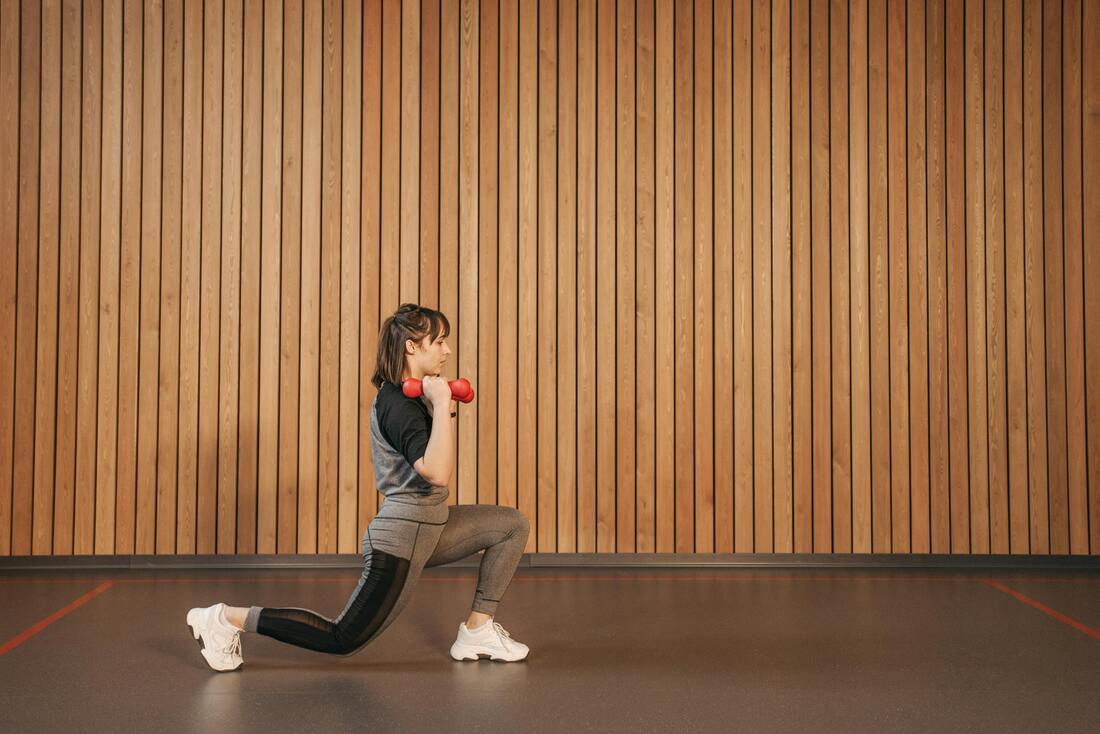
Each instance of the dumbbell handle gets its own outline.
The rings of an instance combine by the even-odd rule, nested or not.
[[[451,390],[452,398],[460,402],[467,403],[471,402],[474,398],[474,392],[469,382],[465,377],[447,382]],[[403,381],[402,386],[403,394],[407,397],[414,398],[422,396],[422,381],[415,378],[409,378]]]

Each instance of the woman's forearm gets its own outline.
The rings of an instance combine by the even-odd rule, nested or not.
[[[455,458],[453,418],[444,410],[446,406],[441,404],[434,412],[431,432],[425,454],[423,458],[426,479],[436,486],[446,486],[449,482],[453,471]]]

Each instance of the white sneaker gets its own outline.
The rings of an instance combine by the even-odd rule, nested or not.
[[[499,623],[493,621],[484,624],[474,631],[470,631],[464,622],[460,624],[457,638],[450,650],[451,657],[456,660],[479,660],[482,655],[487,655],[491,660],[508,662],[524,660],[529,652],[528,646],[512,639],[510,635]]]
[[[186,621],[192,635],[198,642],[202,655],[211,668],[218,671],[231,671],[243,666],[240,641],[240,630],[222,620],[222,613],[225,607],[224,602],[205,608],[193,608],[187,613]]]

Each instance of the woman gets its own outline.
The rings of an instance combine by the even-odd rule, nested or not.
[[[450,563],[484,549],[471,614],[460,626],[450,653],[455,660],[478,660],[483,654],[496,661],[523,661],[530,649],[514,639],[492,618],[526,546],[530,522],[515,508],[481,505],[448,506],[448,485],[455,464],[454,407],[447,380],[439,375],[451,351],[446,342],[450,323],[440,311],[405,303],[382,325],[372,383],[379,388],[371,409],[370,428],[376,486],[385,500],[360,543],[365,566],[358,585],[341,614],[334,620],[300,608],[230,607],[223,603],[189,610],[186,621],[208,664],[219,672],[238,669],[243,663],[239,636],[242,631],[255,632],[299,647],[339,655],[352,655],[383,632],[406,606],[423,568]],[[406,398],[400,386],[405,378],[422,379],[422,398]]]

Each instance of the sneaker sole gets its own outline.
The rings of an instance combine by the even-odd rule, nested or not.
[[[484,657],[492,661],[505,662],[518,662],[526,659],[528,653],[524,653],[521,657],[511,658],[496,656],[491,653],[476,651],[472,649],[468,649],[462,650],[456,654],[456,649],[453,645],[450,654],[453,659],[460,662],[465,661],[478,661]]]
[[[201,635],[196,628],[192,619],[192,613],[188,611],[187,620],[187,625],[193,637],[196,641],[199,647],[201,655],[210,668],[218,672],[230,672],[243,669],[243,662],[234,668],[218,668],[213,665],[207,656],[204,641]]]

